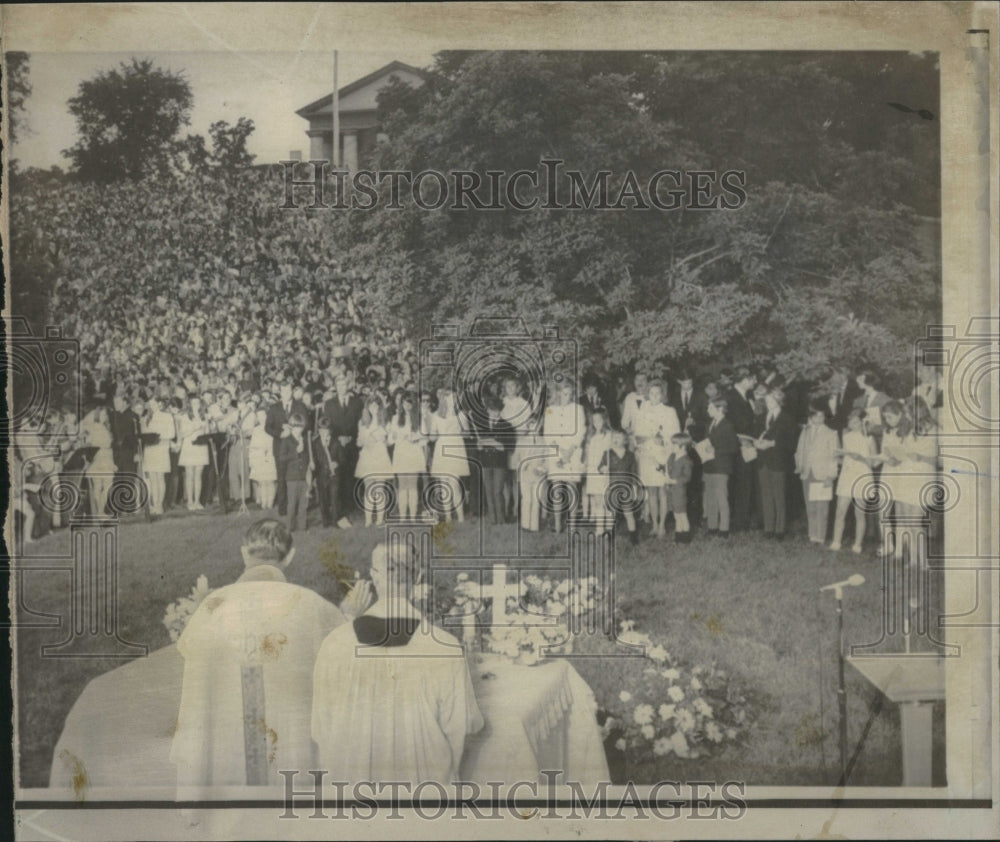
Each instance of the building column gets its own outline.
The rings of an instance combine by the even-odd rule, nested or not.
[[[356,172],[358,168],[358,137],[357,132],[348,132],[343,134],[343,165],[349,172]]]

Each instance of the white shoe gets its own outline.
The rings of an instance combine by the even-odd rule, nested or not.
[[[337,523],[337,527],[341,529],[347,529],[351,528],[352,524],[350,520],[344,515]]]
[[[856,545],[852,547],[852,551],[856,554],[860,555],[862,552],[862,548],[860,545]]]
[[[828,549],[832,551],[838,551],[842,549],[841,543],[834,542],[830,544]]]

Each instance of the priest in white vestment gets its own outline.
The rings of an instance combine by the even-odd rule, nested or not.
[[[177,765],[177,786],[281,785],[280,770],[307,770],[315,768],[315,749],[310,736],[313,667],[318,649],[331,630],[345,623],[345,613],[313,591],[287,582],[283,572],[294,556],[291,534],[282,522],[268,518],[252,524],[243,541],[242,552],[246,570],[237,582],[209,593],[193,615],[176,644],[185,662],[182,694],[170,759]]]
[[[315,665],[312,734],[319,751],[319,769],[327,771],[327,781],[407,782],[414,784],[432,780],[445,786],[456,779],[466,737],[484,726],[462,649],[456,637],[432,626],[409,601],[410,589],[419,580],[408,552],[388,553],[384,544],[373,551],[371,577],[378,599],[365,613],[331,633],[322,646]]]

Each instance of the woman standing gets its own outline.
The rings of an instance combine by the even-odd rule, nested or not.
[[[116,470],[113,457],[111,432],[106,408],[102,405],[94,408],[83,420],[80,425],[81,432],[84,436],[86,446],[98,448],[85,470],[85,476],[90,479],[91,491],[91,514],[99,517],[104,515],[112,480]]]
[[[266,431],[267,410],[259,408],[253,417],[254,425],[249,436],[248,448],[249,474],[250,480],[257,485],[256,500],[262,509],[270,509],[273,505],[276,491],[277,469],[274,454],[273,438]]]
[[[653,532],[657,535],[663,534],[670,489],[666,487],[673,484],[664,467],[667,457],[665,449],[673,436],[681,431],[679,421],[675,409],[663,403],[664,387],[662,381],[656,380],[649,385],[648,398],[636,411],[633,424],[633,433],[640,480],[646,491],[646,513],[653,526]]]
[[[364,485],[363,501],[364,505],[366,526],[379,525],[383,522],[385,514],[385,495],[377,489],[377,483],[385,481],[384,476],[394,472],[387,445],[388,433],[384,406],[378,399],[371,399],[364,409],[358,429],[357,444],[360,451],[355,471],[356,480]],[[377,479],[375,475],[383,475],[383,479]]]
[[[829,507],[833,494],[833,486],[837,471],[838,435],[828,424],[826,402],[821,400],[811,405],[808,423],[800,435],[795,455],[795,471],[801,478],[806,506],[809,538],[812,543],[824,544],[826,537]]]
[[[608,461],[608,453],[612,445],[611,433],[607,423],[607,417],[604,410],[598,409],[591,414],[589,429],[584,446],[584,469],[585,473],[584,488],[584,518],[593,517],[597,523],[598,531],[604,531],[609,514],[605,502],[605,497],[609,483],[607,469],[601,470],[602,463],[606,465]]]
[[[195,439],[207,432],[208,426],[202,410],[201,401],[196,395],[190,395],[188,401],[187,412],[181,416],[179,435],[181,442],[179,465],[185,469],[185,495],[188,510],[199,510],[203,509],[200,499],[203,469],[209,464],[208,445],[194,443]]]
[[[145,427],[146,431],[159,437],[158,441],[145,447],[143,451],[143,469],[149,485],[150,514],[162,514],[165,499],[166,477],[171,469],[169,446],[175,432],[173,416],[163,410],[159,397],[155,395],[148,400],[149,417]]]
[[[555,450],[548,469],[548,481],[555,487],[550,490],[549,498],[554,502],[553,525],[555,531],[560,532],[562,528],[563,507],[557,504],[562,500],[571,501],[575,496],[576,487],[580,481],[583,467],[582,446],[587,430],[587,419],[584,407],[575,400],[575,386],[567,380],[553,388],[554,403],[546,407],[543,417],[543,429],[546,443]]]
[[[461,481],[470,475],[470,472],[464,435],[468,432],[469,426],[465,414],[456,410],[454,393],[448,389],[442,389],[437,392],[439,406],[437,412],[428,416],[428,431],[434,441],[434,448],[430,472],[433,477],[440,478],[448,485],[453,503],[453,509],[445,512],[445,520],[451,520],[453,511],[458,522],[462,522],[464,518],[463,496]]]
[[[405,392],[400,399],[398,412],[394,423],[391,428],[389,439],[394,445],[392,460],[392,471],[396,474],[399,496],[399,512],[403,519],[416,519],[419,508],[419,480],[427,472],[426,439],[422,431],[421,416],[418,408],[415,395],[411,392]]]

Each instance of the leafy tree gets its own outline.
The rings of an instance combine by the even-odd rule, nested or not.
[[[182,72],[175,73],[155,67],[150,60],[133,59],[129,62],[124,62],[116,69],[105,71],[80,84],[77,95],[69,100],[69,111],[76,118],[79,134],[77,144],[62,153],[71,160],[75,173],[85,181],[107,182],[125,179],[139,179],[150,174],[167,172],[175,163],[180,147],[177,137],[181,127],[189,124],[193,99],[190,87]]]
[[[659,169],[746,172],[747,202],[734,210],[515,210],[420,210],[405,192],[402,209],[389,208],[389,183],[383,183],[378,207],[357,213],[347,228],[352,261],[369,275],[376,305],[400,316],[418,337],[443,320],[468,323],[478,315],[522,315],[532,324],[555,323],[572,332],[593,365],[774,358],[787,374],[811,376],[833,361],[904,369],[907,347],[940,308],[939,265],[922,238],[925,216],[938,216],[937,123],[887,106],[892,101],[937,111],[937,68],[932,55],[802,53],[440,53],[421,89],[390,84],[379,97],[380,121],[391,140],[375,149],[374,169],[477,171],[484,181],[476,196],[489,203],[486,171],[540,170],[542,159],[558,159],[587,177],[606,169],[612,203],[632,174],[641,186]],[[545,197],[526,186],[520,198]]]
[[[9,51],[4,54],[4,62],[6,75],[8,100],[8,124],[10,141],[15,142],[18,136],[18,132],[25,128],[24,117],[25,103],[32,91],[29,75],[30,65],[29,53],[17,51]]]
[[[209,129],[209,134],[212,140],[212,151],[211,158],[213,163],[220,168],[228,170],[240,169],[250,166],[256,157],[247,151],[247,141],[255,129],[254,123],[251,119],[240,117],[235,125],[231,125],[225,121],[214,122]]]

